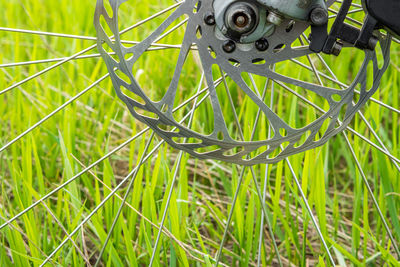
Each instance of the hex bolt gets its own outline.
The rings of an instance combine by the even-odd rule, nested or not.
[[[278,26],[282,23],[283,19],[284,18],[280,15],[272,11],[270,11],[269,13],[268,11],[267,20],[268,22],[277,26]]]
[[[204,21],[207,25],[211,26],[215,25],[216,22],[214,14],[211,12],[207,12],[204,17]]]
[[[374,36],[370,38],[368,44],[368,48],[371,50],[375,50],[376,47],[379,41],[378,38],[377,38]]]
[[[329,15],[326,9],[321,7],[317,7],[313,9],[310,14],[310,20],[313,25],[317,26],[321,26],[327,24],[329,19]]]
[[[341,42],[337,41],[336,41],[332,48],[331,53],[336,56],[340,56],[339,55],[344,45]]]
[[[231,53],[235,51],[236,47],[236,46],[235,42],[231,40],[228,40],[224,42],[223,47],[222,47],[225,52],[227,53]]]
[[[257,50],[262,52],[267,50],[269,48],[269,44],[266,38],[262,38],[260,39],[255,42],[255,46]]]

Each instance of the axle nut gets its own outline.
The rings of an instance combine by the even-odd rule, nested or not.
[[[258,12],[257,7],[249,3],[245,2],[236,2],[230,6],[227,10],[225,14],[225,25],[228,30],[228,34],[234,39],[238,39],[239,40],[241,36],[251,33],[256,27],[258,22]]]

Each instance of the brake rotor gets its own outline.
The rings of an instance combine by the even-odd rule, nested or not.
[[[176,5],[176,9],[149,36],[132,47],[126,47],[121,40],[119,25],[118,11],[126,1],[108,0],[114,14],[108,13],[102,0],[98,0],[95,17],[99,51],[105,61],[118,97],[124,102],[133,116],[140,121],[146,124],[171,146],[201,159],[213,159],[243,165],[252,165],[262,163],[275,163],[289,156],[315,148],[324,144],[332,137],[346,129],[356,113],[362,108],[378,88],[382,77],[389,64],[390,38],[380,36],[378,48],[383,55],[383,65],[379,66],[376,51],[365,50],[363,62],[356,76],[350,85],[340,89],[328,87],[283,75],[274,70],[274,65],[314,54],[307,45],[297,45],[298,38],[311,26],[309,22],[278,16],[256,1],[186,0]],[[133,72],[137,63],[143,55],[169,27],[182,17],[186,17],[186,28],[174,74],[169,85],[160,101],[153,101],[136,79]],[[256,90],[249,85],[242,76],[243,72],[257,75],[278,83],[282,83],[301,88],[324,99],[329,107],[324,114],[307,124],[296,128],[292,127],[273,110]],[[175,101],[184,102],[176,98],[183,65],[191,50],[197,50],[207,84],[213,112],[214,127],[211,134],[205,134],[191,129],[189,125],[179,122],[173,115]],[[255,105],[265,117],[271,130],[270,138],[259,140],[244,140],[232,134],[232,130],[222,112],[222,108],[228,101],[219,97],[217,93],[213,70],[215,66],[219,67]],[[356,93],[360,93],[358,103],[352,102]],[[111,30],[113,37],[106,34],[105,26]],[[118,72],[121,72],[130,79],[122,79]],[[321,135],[321,129],[328,120],[328,125]],[[228,16],[218,15],[221,8]],[[129,90],[135,97],[128,96],[124,90]],[[372,83],[367,83],[367,76],[373,77]],[[106,25],[101,24],[100,19],[105,19]],[[372,66],[372,72],[368,70],[368,66]],[[339,122],[339,114],[344,115]],[[117,56],[112,56],[111,51]]]

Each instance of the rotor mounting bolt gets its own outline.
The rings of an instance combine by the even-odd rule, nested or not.
[[[278,26],[282,23],[283,19],[284,18],[280,15],[272,11],[270,11],[269,13],[268,11],[267,20],[268,22],[277,26]]]
[[[212,12],[207,12],[204,17],[204,21],[207,25],[211,26],[215,25],[216,21],[215,16]]]
[[[317,26],[321,26],[327,24],[329,19],[329,15],[326,9],[322,7],[317,7],[313,9],[310,14],[310,20],[313,25]]]
[[[262,38],[258,40],[255,43],[255,45],[256,49],[262,52],[267,50],[269,48],[269,44],[266,38]]]
[[[224,42],[223,47],[222,47],[225,52],[227,53],[231,53],[235,51],[236,47],[236,46],[235,42],[231,40],[228,40]]]

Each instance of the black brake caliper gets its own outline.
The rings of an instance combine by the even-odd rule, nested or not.
[[[379,27],[385,28],[392,33],[400,37],[400,0],[365,0],[365,5],[368,12],[370,16],[374,17],[377,21]]]

